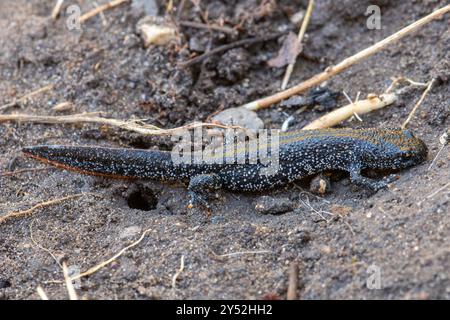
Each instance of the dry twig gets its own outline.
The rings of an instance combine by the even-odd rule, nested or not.
[[[264,98],[246,104],[243,106],[251,110],[256,110],[268,107],[273,104],[277,103],[294,95],[303,92],[312,87],[316,86],[325,81],[378,52],[384,49],[388,46],[398,41],[404,37],[418,30],[425,25],[449,12],[450,12],[450,4],[435,11],[411,24],[388,37],[361,51],[345,59],[336,65],[328,67],[322,72],[309,79],[304,81],[297,85],[286,90],[277,93],[271,96]]]
[[[177,8],[177,10],[176,21],[180,21],[185,5],[186,0],[181,0]]]
[[[18,99],[13,99],[15,100],[2,106],[0,106],[0,111],[2,111],[12,107],[16,105],[21,102],[23,102],[32,97],[39,94],[50,90],[53,89],[54,85],[53,84],[49,84],[51,85],[48,85],[33,91],[25,95]]]
[[[217,31],[233,35],[237,34],[237,31],[234,29],[229,27],[211,24],[212,25],[209,25],[202,23],[190,21],[179,21],[178,23],[182,26],[187,27],[201,29],[205,29]]]
[[[416,104],[411,111],[407,118],[402,125],[402,129],[405,129],[410,121],[425,98],[431,89],[435,81],[435,79],[432,79],[428,84],[422,95]]]
[[[63,5],[64,0],[57,0],[57,2],[55,6],[52,11],[51,16],[53,20],[56,20],[58,17],[60,13],[62,5]]]
[[[427,196],[426,199],[429,199],[433,197],[442,191],[449,187],[450,187],[450,182],[446,184],[435,191]]]
[[[436,190],[418,202],[417,204],[419,207],[426,201],[427,201],[435,196],[440,193],[440,192],[445,190],[450,187],[450,182],[448,182],[448,183],[441,187]]]
[[[297,40],[300,45],[301,45],[307,27],[311,16],[314,4],[314,0],[310,0],[307,9],[306,13],[303,19],[301,27],[299,31]],[[295,65],[295,62],[288,64],[282,83],[281,88],[282,91],[286,88]]]
[[[111,126],[120,128],[125,130],[139,133],[143,135],[169,135],[179,133],[186,130],[194,129],[200,127],[214,127],[226,129],[240,129],[245,130],[241,127],[237,126],[230,126],[211,123],[192,123],[181,127],[170,129],[162,129],[156,126],[142,123],[138,120],[132,120],[126,121],[96,116],[95,115],[82,113],[82,114],[67,115],[61,116],[39,116],[24,114],[14,114],[0,115],[0,123],[8,121],[53,124],[68,124],[91,123]]]
[[[73,281],[92,274],[96,272],[100,269],[111,263],[121,256],[122,255],[128,250],[138,245],[152,229],[146,229],[142,234],[138,240],[129,245],[122,249],[116,254],[112,257],[107,260],[100,263],[91,268],[84,272],[70,278],[71,281]]]
[[[299,278],[298,280],[299,272],[299,267],[297,262],[291,262],[289,269],[289,278],[287,294],[287,300],[297,300],[297,294],[298,286]]]
[[[181,258],[180,263],[180,267],[177,272],[176,272],[172,278],[172,288],[175,289],[176,287],[176,282],[180,274],[183,272],[184,268],[184,255],[182,255]]]
[[[0,173],[0,177],[12,176],[24,173],[31,172],[45,171],[48,170],[53,169],[53,167],[46,167],[42,168],[37,168],[23,169],[14,171],[4,172]]]
[[[62,198],[54,199],[42,202],[35,205],[29,209],[21,211],[7,213],[6,215],[2,216],[0,216],[0,225],[9,219],[14,218],[30,215],[35,211],[39,209],[54,205],[56,205],[68,200],[78,198],[83,196],[86,194],[82,193],[84,194],[79,194],[67,196]]]
[[[441,135],[439,139],[441,146],[438,151],[436,155],[433,159],[427,170],[428,171],[432,168],[438,158],[443,150],[450,142],[450,134],[449,136],[450,130],[449,130],[445,132]]]
[[[103,12],[104,11],[111,9],[120,5],[126,2],[128,2],[131,0],[115,0],[106,4],[99,6],[92,10],[80,16],[79,21],[81,23]]]
[[[273,253],[273,251],[267,250],[246,251],[232,252],[233,253],[223,254],[219,255],[215,253],[211,250],[211,251],[215,257],[220,258],[236,256],[248,254],[260,254]]]
[[[33,225],[35,220],[31,220],[33,221],[30,224],[30,237],[34,245],[41,249],[42,250],[48,253],[59,266],[62,270],[63,266],[59,261],[55,255],[49,249],[44,247],[35,240],[33,232]]]
[[[65,261],[62,265],[63,273],[67,290],[69,295],[69,299],[72,300],[78,300],[78,297],[74,288],[73,283],[69,276],[68,269]]]
[[[258,43],[276,39],[282,35],[286,32],[280,32],[282,33],[277,33],[254,38],[249,38],[241,40],[231,43],[217,47],[207,52],[189,60],[178,63],[182,67],[187,67],[198,63],[211,56],[221,52],[230,50],[237,47],[243,47]]]
[[[328,128],[338,124],[355,114],[361,115],[367,113],[377,110],[393,103],[398,99],[397,93],[386,93],[379,96],[372,96],[364,100],[357,101],[337,109],[315,120],[303,128],[303,130],[308,130]]]
[[[48,296],[47,295],[43,289],[41,288],[43,287],[38,286],[37,288],[37,292],[39,296],[41,299],[42,300],[49,300]]]
[[[409,84],[409,86],[427,87],[427,83],[424,83],[418,82],[403,76],[401,76],[393,79],[392,83],[390,85],[386,90],[385,93],[389,93],[401,82],[405,82]]]

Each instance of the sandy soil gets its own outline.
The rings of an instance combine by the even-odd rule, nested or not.
[[[72,194],[89,193],[80,198],[35,211],[32,216],[12,219],[0,226],[0,299],[37,299],[36,287],[41,286],[53,300],[67,298],[66,286],[51,281],[62,279],[62,270],[49,253],[38,246],[47,248],[59,262],[66,261],[71,268],[83,271],[112,256],[125,246],[138,239],[144,230],[151,229],[141,243],[104,268],[80,281],[77,291],[80,297],[91,299],[187,299],[286,298],[289,264],[298,262],[300,284],[297,295],[303,299],[450,299],[450,195],[448,187],[429,197],[450,181],[449,148],[444,149],[433,168],[427,169],[440,146],[438,138],[450,125],[450,32],[448,15],[329,81],[327,87],[338,92],[344,90],[352,97],[385,91],[391,77],[403,75],[419,81],[439,79],[410,125],[411,129],[427,143],[431,155],[426,163],[399,173],[400,179],[388,188],[373,195],[350,184],[346,176],[333,182],[331,193],[321,198],[305,193],[306,181],[264,195],[291,202],[293,209],[281,215],[264,215],[256,212],[254,204],[262,194],[246,195],[222,192],[211,216],[186,208],[188,197],[185,186],[148,181],[133,182],[104,179],[53,169],[0,177],[0,215],[29,208],[39,202]],[[289,20],[289,15],[306,7],[306,1],[257,1],[202,1],[201,10],[208,11],[211,22],[223,17],[229,26],[238,25],[244,15],[250,13],[236,36],[181,26],[182,45],[144,48],[134,26],[144,14],[126,5],[106,12],[106,27],[98,16],[85,23],[82,32],[67,31],[65,14],[56,23],[48,19],[54,0],[0,1],[0,105],[44,85],[55,84],[55,89],[5,113],[58,114],[51,108],[63,101],[73,101],[74,110],[61,113],[101,111],[118,119],[144,118],[153,124],[167,128],[206,118],[221,108],[233,107],[277,91],[285,70],[268,67],[266,61],[276,55],[281,42],[275,40],[215,56],[202,65],[182,69],[176,65],[195,53],[191,47],[214,47],[240,39],[296,28]],[[298,59],[291,83],[297,83],[394,32],[447,3],[443,1],[317,0],[303,52]],[[92,125],[55,126],[21,123],[1,123],[0,128],[0,168],[2,172],[43,166],[21,156],[22,146],[38,144],[60,144],[169,149],[172,143],[167,139],[146,137]],[[415,89],[395,105],[363,117],[364,122],[352,121],[343,124],[352,127],[399,127],[423,91]],[[296,114],[293,128],[299,128],[326,112],[318,107],[299,114],[294,109],[275,107],[258,112],[267,127],[279,128],[288,115]],[[367,30],[364,12],[369,4],[379,4],[382,14],[382,30]],[[370,265],[381,270],[381,289],[367,289],[366,282]],[[183,12],[182,19],[200,21],[200,10],[188,5]],[[182,255],[185,263],[174,290],[171,279],[179,268]],[[92,8],[89,1],[79,1],[83,13]],[[322,218],[321,210],[333,213]]]

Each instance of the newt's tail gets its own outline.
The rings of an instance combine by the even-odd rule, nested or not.
[[[22,150],[24,154],[37,160],[57,166],[66,169],[88,174],[118,178],[141,178],[170,179],[171,171],[173,171],[173,166],[169,152],[129,149],[90,147],[81,147],[50,145],[35,146],[26,147]]]

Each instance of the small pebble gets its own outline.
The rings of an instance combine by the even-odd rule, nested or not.
[[[295,25],[300,25],[303,19],[305,14],[305,10],[301,10],[293,14],[289,17],[290,21]]]
[[[159,17],[147,16],[139,21],[137,24],[137,29],[143,41],[144,46],[147,47],[153,44],[156,45],[164,45],[172,41],[176,42],[179,41],[179,37],[177,35],[176,28],[171,21]]]
[[[322,175],[318,175],[312,179],[310,185],[310,191],[313,193],[323,195],[329,192],[331,188],[330,180],[329,177]]]
[[[230,108],[224,110],[212,117],[212,121],[218,122],[225,125],[235,125],[243,127],[248,129],[255,133],[259,130],[264,128],[264,124],[262,120],[258,116],[255,112],[243,107],[239,107],[235,108]]]
[[[255,209],[258,213],[265,214],[281,214],[290,211],[294,210],[294,203],[287,198],[276,198],[268,196],[262,196],[257,199],[255,205]]]

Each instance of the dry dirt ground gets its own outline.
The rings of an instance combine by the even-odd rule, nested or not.
[[[221,192],[210,217],[200,211],[187,209],[188,196],[184,185],[144,181],[122,181],[99,178],[53,169],[0,177],[0,215],[29,208],[39,202],[74,194],[86,193],[83,197],[34,211],[34,215],[9,220],[0,226],[0,299],[36,299],[38,285],[53,299],[67,298],[66,286],[54,281],[63,279],[61,268],[48,252],[59,262],[64,261],[74,270],[84,271],[109,258],[140,237],[144,230],[150,229],[141,243],[105,267],[77,283],[78,296],[89,299],[241,299],[286,298],[289,264],[299,264],[299,297],[303,299],[450,299],[449,148],[444,149],[433,167],[427,170],[440,146],[438,138],[449,127],[450,33],[448,15],[327,82],[328,89],[345,92],[351,97],[384,92],[391,78],[402,75],[424,83],[435,76],[437,82],[409,126],[429,147],[429,161],[399,173],[400,179],[384,190],[373,195],[350,184],[346,176],[333,182],[331,193],[319,198],[307,193],[308,183],[303,182],[264,194],[281,201],[292,201],[293,209],[283,214],[265,215],[256,212],[254,203],[262,195]],[[209,21],[219,23],[221,19],[230,27],[241,24],[237,35],[180,26],[181,44],[144,49],[135,27],[143,12],[126,5],[108,11],[87,21],[80,32],[67,30],[65,12],[55,23],[48,18],[55,0],[0,1],[0,105],[46,84],[54,84],[56,88],[4,113],[51,115],[100,111],[117,119],[142,118],[166,129],[206,118],[221,108],[229,108],[277,92],[285,69],[270,68],[266,61],[276,55],[283,39],[270,41],[223,53],[190,68],[181,68],[176,64],[203,50],[242,39],[296,28],[288,17],[307,6],[306,1],[201,1],[199,9],[187,1],[180,19],[199,22],[206,13]],[[319,0],[316,4],[303,51],[298,59],[291,83],[297,83],[387,36],[445,4],[449,1]],[[139,135],[93,125],[47,125],[23,123],[0,123],[0,171],[4,172],[44,166],[21,156],[22,146],[38,144],[59,144],[170,149],[170,140]],[[382,110],[363,116],[363,122],[353,121],[342,124],[349,127],[399,127],[424,90],[418,89],[404,96],[401,102]],[[279,128],[288,115],[295,115],[294,128],[299,128],[327,111],[314,107],[300,114],[297,109],[274,106],[258,113],[267,127]],[[381,30],[368,30],[364,13],[371,3],[381,7]],[[381,289],[369,289],[365,283],[373,270],[380,270]],[[63,101],[73,102],[74,110],[58,113],[51,108]],[[70,0],[64,6],[78,2],[83,13],[93,8],[90,1]],[[181,256],[185,265],[172,289],[172,278],[180,267]],[[160,14],[164,15],[166,5],[160,4]]]

